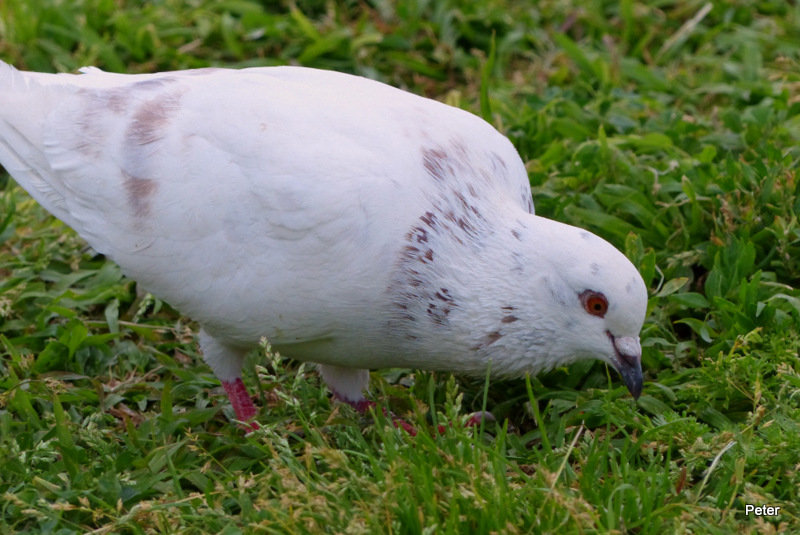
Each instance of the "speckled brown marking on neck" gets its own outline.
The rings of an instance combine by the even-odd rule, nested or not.
[[[495,233],[495,221],[484,214],[485,209],[503,209],[494,199],[507,199],[501,175],[507,173],[507,166],[497,154],[479,151],[472,153],[463,140],[454,137],[443,145],[430,143],[429,138],[423,136],[428,145],[420,147],[421,170],[432,180],[436,187],[428,190],[430,207],[421,214],[405,235],[405,243],[401,248],[388,290],[393,307],[390,329],[396,332],[418,334],[426,318],[437,329],[449,327],[459,308],[459,288],[442,289],[441,284],[448,276],[439,263],[442,254],[451,254],[454,248],[465,248],[464,259],[477,258],[488,242],[485,238]],[[498,331],[489,336],[484,345],[490,344],[503,334]],[[515,316],[506,313],[503,324],[516,320]]]
[[[498,331],[494,331],[487,334],[478,344],[474,345],[471,349],[478,351],[484,349],[499,340],[503,335]]]
[[[444,180],[447,175],[452,174],[452,167],[449,161],[449,156],[444,150],[440,149],[425,148],[422,150],[423,160],[423,165],[429,175],[434,179],[438,181]]]
[[[438,325],[446,325],[448,321],[448,317],[451,312],[456,306],[455,302],[448,289],[444,288],[440,288],[434,295],[436,302],[432,300],[429,302],[426,312],[431,321]]]

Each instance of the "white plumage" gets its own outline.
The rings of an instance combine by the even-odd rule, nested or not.
[[[255,413],[240,380],[242,357],[264,336],[285,355],[322,364],[322,376],[339,398],[363,408],[368,368],[409,367],[484,374],[488,364],[497,375],[519,375],[586,358],[600,358],[618,369],[635,397],[641,390],[639,335],[647,303],[646,287],[634,266],[614,247],[587,231],[535,216],[526,171],[512,144],[486,122],[466,112],[364,78],[305,68],[206,69],[145,75],[119,75],[87,67],[81,75],[24,73],[0,64],[0,162],[32,196],[145,287],[203,325],[200,341],[206,360],[225,385],[240,419],[251,419]]]

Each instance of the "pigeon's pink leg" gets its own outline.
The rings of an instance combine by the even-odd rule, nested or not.
[[[252,429],[259,429],[257,422],[250,422],[255,416],[257,412],[256,408],[253,403],[250,396],[245,387],[241,378],[237,378],[232,381],[223,381],[222,383],[225,390],[234,409],[238,421],[247,422]]]
[[[216,339],[203,330],[200,331],[198,338],[204,359],[220,380],[234,409],[237,421],[248,422],[245,428],[251,430],[259,428],[258,424],[250,421],[258,413],[241,379],[242,367],[247,351],[243,348],[229,345]]]

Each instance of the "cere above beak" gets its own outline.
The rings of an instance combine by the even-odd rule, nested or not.
[[[616,357],[614,366],[620,374],[624,382],[634,399],[638,399],[641,393],[643,384],[643,380],[641,364],[641,346],[638,338],[630,337],[616,337],[607,331],[607,333],[613,345]]]

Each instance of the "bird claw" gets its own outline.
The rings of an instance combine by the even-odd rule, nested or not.
[[[245,435],[252,433],[261,429],[260,425],[256,421],[244,422],[239,425],[245,431]]]
[[[492,422],[496,421],[495,415],[488,411],[478,411],[470,414],[464,423],[464,427],[472,427],[481,425],[481,423]],[[334,398],[349,405],[360,414],[366,414],[370,408],[377,406],[375,402],[364,399],[353,401],[334,394]],[[402,419],[397,417],[385,408],[383,408],[383,415],[390,419],[395,428],[403,429],[411,436],[417,436],[417,429],[411,424]],[[439,435],[444,434],[446,430],[445,425],[437,425],[437,431]]]
[[[470,414],[465,422],[465,427],[479,426],[481,423],[496,422],[496,418],[491,412],[487,411],[477,411]]]
[[[376,402],[365,399],[355,401],[344,398],[336,394],[334,396],[337,400],[345,402],[360,414],[366,414],[370,408],[377,406]],[[394,426],[402,429],[412,436],[416,436],[417,432],[413,426],[404,420],[397,417],[385,408],[383,408],[383,414],[388,418],[390,418]]]

